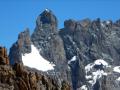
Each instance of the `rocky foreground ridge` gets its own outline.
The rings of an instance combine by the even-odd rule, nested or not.
[[[8,72],[10,68],[10,79],[11,80],[7,79],[9,81],[13,81],[12,85],[8,83],[7,84],[3,84],[3,86],[6,85],[11,88],[15,88],[15,90],[120,90],[120,20],[113,22],[110,20],[105,21],[101,21],[99,18],[95,20],[86,19],[77,21],[72,19],[66,20],[64,23],[64,28],[58,30],[58,22],[56,17],[51,10],[46,9],[45,11],[44,11],[37,17],[35,29],[31,35],[30,34],[29,29],[27,29],[19,34],[18,36],[18,40],[14,43],[10,49],[9,57],[10,61],[10,65],[9,66],[9,61],[7,58],[0,62],[7,64],[1,66],[6,68],[7,66]],[[24,67],[23,58],[26,54],[30,54],[32,51],[32,45],[36,47],[39,52],[39,56],[40,55],[45,59],[51,63],[55,65],[53,70],[43,71],[42,70],[38,71],[38,70],[32,68]],[[32,58],[29,60],[31,61],[34,59]],[[39,78],[37,77],[40,76]],[[5,83],[7,82],[6,80]]]
[[[65,81],[61,83],[61,84],[60,86],[58,82],[57,84],[57,80],[54,79],[39,71],[36,71],[30,68],[26,67],[21,63],[17,63],[13,65],[13,66],[9,64],[9,60],[6,49],[5,48],[0,46],[0,90],[70,90],[71,87],[70,87],[68,83],[65,82]]]

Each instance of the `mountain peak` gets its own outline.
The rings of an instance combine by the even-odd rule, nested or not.
[[[46,12],[50,12],[51,10],[50,11],[47,7],[45,10]]]
[[[38,17],[36,23],[38,26],[41,26],[41,24],[44,25],[42,24],[47,24],[57,27],[57,18],[56,17],[51,10],[47,9],[45,9]]]

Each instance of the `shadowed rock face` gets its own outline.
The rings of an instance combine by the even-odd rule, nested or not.
[[[120,61],[119,63],[120,57],[120,20],[119,20],[114,23],[110,20],[106,21],[101,21],[99,18],[93,21],[89,19],[88,18],[83,20],[77,21],[70,19],[65,21],[64,24],[64,28],[58,30],[57,27],[58,22],[56,17],[51,10],[44,10],[38,17],[36,21],[36,26],[34,32],[30,35],[28,29],[23,32],[19,34],[18,39],[15,44],[11,47],[9,56],[10,58],[10,62],[13,66],[16,62],[18,64],[14,67],[21,67],[22,59],[21,55],[23,54],[30,53],[31,51],[31,44],[35,44],[33,45],[38,49],[40,54],[46,59],[51,62],[55,64],[55,70],[47,72],[49,77],[54,77],[53,81],[50,81],[50,83],[53,82],[58,83],[58,85],[55,84],[55,86],[65,86],[60,89],[63,90],[68,90],[70,89],[66,83],[63,82],[69,82],[72,87],[73,90],[80,90],[83,85],[87,86],[88,90],[110,90],[108,89],[115,90],[119,90],[120,86],[119,85],[116,89],[115,85],[107,84],[105,83],[114,82],[115,84],[114,79],[108,80],[110,76],[111,77],[116,76],[116,74],[112,72],[113,73],[107,76],[109,77],[102,77],[96,81],[96,82],[93,86],[89,83],[88,82],[85,76],[86,76],[85,66],[90,63],[92,63],[96,60],[99,59],[103,59],[111,65],[114,66],[120,65]],[[35,73],[28,74],[28,71],[26,71],[22,68],[16,68],[15,70],[17,75],[24,78],[28,77],[32,79],[30,79],[24,80],[27,85],[21,86],[22,90],[24,88],[30,90],[31,87],[34,90],[36,88],[36,84],[32,86],[30,86],[32,84],[37,82],[38,81],[34,78],[37,78]],[[43,82],[43,86],[40,87],[48,86],[53,87],[48,89],[45,90],[51,90],[54,88],[53,90],[56,90],[53,84],[52,85],[44,84],[48,81],[44,81],[45,78],[42,78]],[[103,66],[99,65],[95,65],[93,69],[101,70],[105,70]],[[21,76],[21,72],[21,71],[26,72],[22,74],[23,75],[24,74],[27,76]],[[25,84],[24,83],[20,78],[19,80],[23,83],[19,83],[19,85]],[[76,57],[75,60],[72,60],[73,57]],[[27,80],[29,80],[29,85],[27,81]],[[44,90],[45,89],[40,89],[40,90]],[[31,71],[31,69],[28,70]],[[67,88],[69,89],[64,89]]]

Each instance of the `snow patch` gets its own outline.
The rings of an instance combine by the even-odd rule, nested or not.
[[[80,90],[88,90],[86,85],[84,85],[80,87]]]
[[[51,38],[49,35],[48,39],[50,40]]]
[[[90,84],[94,85],[96,83],[97,79],[100,79],[104,74],[106,77],[107,73],[106,73],[102,70],[97,70],[96,72],[92,72],[93,78],[93,82]]]
[[[108,66],[108,63],[105,61],[101,59],[99,59],[94,62],[96,65],[101,65],[101,64],[105,66]]]
[[[98,59],[93,62],[95,63],[91,63],[85,66],[85,69],[86,73],[90,71],[95,65],[101,65],[101,64],[105,67],[109,67],[108,63],[102,59]]]
[[[87,79],[91,79],[93,77],[90,75],[87,76],[86,74],[85,78]]]
[[[49,12],[50,10],[46,8],[45,11]]]
[[[68,60],[68,64],[70,64],[72,62],[76,61],[76,58],[78,57],[74,56],[73,56],[69,62]]]
[[[91,85],[92,83],[92,87],[96,82],[98,78],[99,80],[104,74],[106,77],[107,73],[106,73],[102,70],[98,70],[94,72],[92,72],[92,75],[88,75],[88,77],[86,74],[86,79],[93,79],[88,81]]]
[[[100,79],[101,78],[103,77],[101,76],[106,76],[111,75],[113,73],[113,75],[115,75],[115,79],[116,81],[120,82],[120,76],[119,78],[120,70],[120,66],[114,66],[110,65],[105,61],[102,59],[98,59],[94,61],[94,62],[87,65],[85,67],[86,74],[85,77],[88,83],[92,85],[92,86],[95,85],[96,81]],[[117,73],[115,74],[113,72]]]
[[[108,19],[108,21],[106,21],[106,24],[110,24],[111,23]]]
[[[119,77],[115,80],[120,81],[120,77]]]
[[[22,56],[22,60],[24,65],[32,68],[35,68],[42,71],[54,70],[54,66],[56,66],[52,63],[51,63],[45,59],[39,54],[39,50],[37,50],[37,48],[33,45],[31,45],[31,49],[32,49],[31,53],[30,53],[23,55]]]
[[[88,72],[93,68],[94,64],[93,63],[91,63],[87,65],[85,67],[86,74]]]
[[[105,28],[105,24],[102,22],[100,23],[103,28]]]
[[[120,66],[117,66],[113,68],[113,71],[119,73],[120,73]]]

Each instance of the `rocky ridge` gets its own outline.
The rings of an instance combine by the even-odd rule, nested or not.
[[[62,39],[63,39],[64,47],[64,48],[66,52],[66,56],[67,60],[69,60],[73,57],[75,56],[77,57],[75,61],[74,62],[70,64],[71,68],[72,72],[73,70],[72,76],[73,86],[75,90],[82,85],[83,85],[86,83],[88,87],[88,90],[110,90],[119,90],[120,86],[118,84],[115,85],[118,85],[117,87],[112,85],[113,83],[110,84],[109,82],[117,82],[113,79],[115,75],[116,76],[112,71],[110,75],[106,76],[105,82],[104,83],[109,83],[108,87],[104,89],[102,88],[105,87],[105,84],[100,84],[104,82],[101,81],[103,80],[98,79],[97,83],[92,86],[93,87],[89,86],[89,82],[86,79],[86,74],[84,73],[85,69],[85,66],[91,63],[92,63],[98,59],[102,59],[114,66],[118,66],[120,65],[119,62],[120,57],[119,56],[119,43],[120,45],[119,37],[120,27],[118,21],[119,23],[119,20],[114,23],[111,21],[110,20],[106,21],[101,21],[99,18],[93,21],[89,20],[91,19],[86,19],[79,21],[71,20],[66,20],[64,24],[64,28],[59,31],[59,33]],[[111,77],[111,81],[107,79],[107,78]],[[78,63],[82,63],[82,65],[80,64]],[[94,89],[94,87],[98,87],[96,88]],[[117,78],[119,76],[118,74]],[[80,65],[75,65],[78,64]],[[101,78],[103,79],[102,76]],[[82,72],[82,76],[81,74]],[[76,75],[77,73],[77,77]],[[96,86],[97,85],[99,86]],[[104,86],[101,86],[102,85]]]

